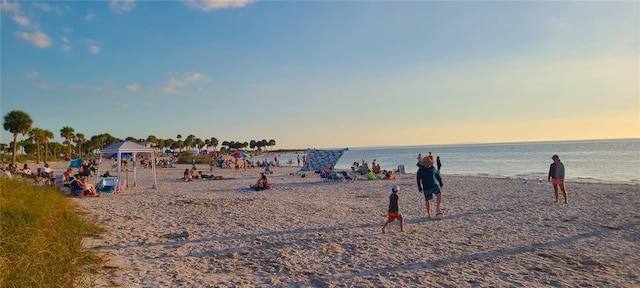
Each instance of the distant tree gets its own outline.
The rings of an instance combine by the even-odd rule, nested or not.
[[[149,144],[153,147],[157,146],[158,142],[158,141],[157,137],[153,135],[149,135],[146,140]]]
[[[184,146],[188,148],[191,148],[194,141],[196,137],[195,136],[195,135],[190,134],[192,135],[187,136],[185,140],[184,141]]]
[[[276,145],[276,141],[272,139],[268,141],[268,146],[271,147]],[[273,148],[270,149],[273,150]]]
[[[250,142],[249,146],[251,149],[255,149],[256,147],[256,141],[254,140],[250,140]]]
[[[178,147],[180,151],[181,153],[182,151],[183,143],[181,139],[182,139],[182,135],[178,134],[176,138],[178,139],[179,146]]]
[[[49,141],[55,137],[52,131],[48,130],[44,129],[46,130],[43,130],[43,134],[44,148],[45,149],[44,156],[44,162],[46,163],[48,162],[49,148]]]
[[[34,129],[33,127],[29,133],[29,139],[35,143],[36,147],[36,164],[40,164],[42,142],[43,144],[44,140],[44,130],[40,128],[35,127]]]
[[[128,136],[130,137],[125,138],[125,141],[129,141],[131,142],[138,143],[139,141],[140,140],[134,137]]]
[[[65,139],[65,144],[67,144],[67,153],[70,157],[71,153],[71,143],[75,136],[74,132],[75,132],[73,128],[68,126],[64,126],[60,131],[60,136]]]
[[[61,144],[57,142],[51,142],[50,144],[49,142],[49,147],[52,151],[52,154],[57,156],[60,153],[64,150],[64,146]]]
[[[75,138],[74,141],[75,142],[78,149],[79,157],[80,158],[82,157],[82,153],[83,153],[82,149],[82,145],[87,142],[87,140],[84,135],[83,133],[77,133]]]
[[[198,138],[195,138],[193,142],[195,142],[191,145],[195,146],[193,147],[198,149],[196,150],[201,150],[202,147],[204,147],[205,143],[202,139]]]
[[[219,143],[218,139],[214,137],[211,137],[210,140],[210,145],[213,146],[213,150],[216,151],[217,149],[217,147]]]
[[[172,146],[174,145],[175,141],[172,139],[165,139],[164,142],[163,146],[168,148],[173,149]]]
[[[16,160],[17,146],[17,138],[18,134],[26,135],[31,129],[33,121],[29,115],[25,112],[18,110],[13,110],[6,114],[4,118],[3,128],[13,134],[13,152],[11,165],[15,164]]]

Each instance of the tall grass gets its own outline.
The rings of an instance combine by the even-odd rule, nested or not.
[[[36,187],[30,182],[0,178],[0,287],[88,287],[92,285],[91,277],[104,261],[96,254],[83,248],[83,238],[100,234],[105,231],[94,222],[80,216],[78,207],[61,193],[51,188]]]

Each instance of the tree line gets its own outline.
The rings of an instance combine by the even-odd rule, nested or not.
[[[0,149],[3,154],[7,151],[12,151],[12,165],[16,163],[17,150],[21,147],[26,155],[36,155],[36,163],[40,163],[42,154],[44,162],[48,162],[48,157],[64,153],[69,157],[74,154],[79,157],[120,142],[123,140],[106,133],[87,138],[83,133],[78,133],[71,127],[65,126],[60,129],[60,137],[66,140],[61,143],[50,141],[55,137],[53,132],[43,128],[33,127],[33,120],[25,111],[14,110],[7,113],[4,117],[3,128],[13,134],[13,140],[10,144],[0,143]],[[221,144],[221,152],[248,148],[260,150],[276,145],[276,140],[251,140],[250,142],[228,141],[219,142],[217,138],[213,137],[203,140],[193,135],[189,135],[183,139],[183,135],[177,134],[176,139],[162,139],[150,134],[146,139],[130,137],[123,139],[138,143],[146,141],[150,146],[162,149],[168,148],[181,150],[186,149],[211,149],[217,152],[217,147]],[[29,137],[21,141],[17,139],[19,134]]]

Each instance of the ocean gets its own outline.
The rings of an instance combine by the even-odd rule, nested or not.
[[[565,167],[567,181],[610,183],[620,183],[640,185],[640,139],[622,139],[620,140],[600,140],[487,144],[473,144],[417,146],[377,147],[349,148],[336,165],[336,169],[347,170],[356,162],[366,161],[370,163],[375,159],[382,169],[398,169],[398,165],[404,165],[406,173],[416,173],[418,152],[425,156],[430,152],[435,156],[440,156],[442,164],[441,171],[442,176],[451,175],[516,178],[546,181],[552,154],[558,154]],[[290,158],[296,163],[296,155],[280,155],[280,163],[286,163]]]

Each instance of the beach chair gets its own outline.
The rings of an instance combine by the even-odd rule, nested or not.
[[[99,193],[112,194],[115,192],[119,181],[117,177],[105,177],[100,180],[96,186],[96,188]]]
[[[64,176],[62,175],[56,175],[54,178],[54,185],[56,189],[61,190],[64,186]]]
[[[76,182],[75,176],[74,179],[73,177],[69,183],[69,186],[71,190],[71,195],[74,196],[79,197],[83,197],[85,189]]]
[[[116,192],[120,191],[124,191],[126,189],[127,185],[127,180],[125,179],[121,180],[123,181],[118,181],[118,184],[116,186]]]

